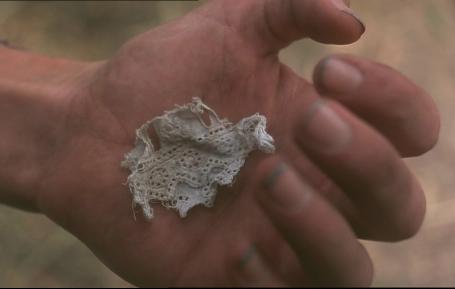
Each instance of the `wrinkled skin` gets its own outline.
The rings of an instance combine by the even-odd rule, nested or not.
[[[181,18],[138,36],[123,45],[113,59],[94,63],[78,63],[73,77],[64,81],[65,89],[57,89],[46,105],[53,107],[39,135],[41,154],[32,177],[28,178],[27,190],[9,189],[20,196],[19,201],[8,201],[44,213],[82,240],[107,266],[127,280],[137,285],[161,286],[184,285],[310,285],[321,281],[325,273],[309,269],[302,260],[305,254],[295,249],[295,243],[281,230],[256,196],[263,194],[262,181],[277,163],[285,161],[340,213],[358,237],[379,240],[398,240],[414,235],[420,225],[424,210],[420,188],[409,194],[420,200],[406,219],[414,222],[403,221],[393,214],[387,219],[387,226],[381,226],[364,217],[358,202],[352,202],[346,194],[349,185],[330,178],[332,172],[326,173],[315,157],[310,157],[296,140],[307,108],[320,96],[330,97],[330,93],[303,79],[279,61],[278,51],[294,40],[307,36],[323,42],[348,43],[357,39],[363,31],[358,22],[349,15],[329,8],[329,1],[282,1],[284,6],[293,4],[294,13],[264,1],[250,0],[241,2],[213,1]],[[138,210],[138,220],[134,221],[130,193],[124,184],[129,172],[119,166],[124,154],[133,148],[136,129],[145,122],[179,104],[189,103],[194,96],[199,96],[221,116],[235,122],[248,115],[258,112],[267,117],[269,132],[276,140],[277,154],[271,157],[259,152],[252,154],[234,186],[221,189],[213,208],[198,207],[191,210],[187,218],[181,219],[177,213],[153,204],[155,217],[151,222],[145,221]],[[340,56],[361,68],[366,74],[379,75],[369,84],[376,93],[399,95],[399,99],[382,105],[370,104],[367,99],[344,98],[337,107],[357,121],[364,123],[388,146],[396,148],[396,158],[420,154],[430,149],[436,140],[438,125],[437,113],[426,94],[392,70],[368,61],[349,56]],[[327,273],[326,283],[338,285],[369,285],[372,277],[372,267],[367,254],[358,243],[353,259],[346,259],[345,272]],[[253,264],[251,269],[242,265],[243,256],[253,244],[262,259],[261,265]],[[328,23],[327,28],[320,28],[312,15],[318,16]],[[284,21],[289,13],[299,14],[297,22]],[[320,215],[321,227],[332,229],[330,225]],[[411,120],[403,113],[404,109],[411,115],[422,115]],[[412,104],[416,90],[422,101]],[[274,17],[264,20],[262,8]],[[427,128],[425,137],[417,128]],[[396,119],[404,125],[396,126]],[[385,89],[384,82],[392,83]],[[367,187],[354,188],[369,191]]]

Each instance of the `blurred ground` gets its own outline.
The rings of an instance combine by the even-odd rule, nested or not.
[[[401,71],[428,90],[434,97],[441,111],[443,123],[441,141],[434,150],[423,157],[409,160],[411,166],[421,179],[428,197],[428,212],[426,221],[420,234],[411,240],[395,244],[365,243],[374,258],[376,270],[375,286],[442,286],[455,285],[455,197],[452,193],[455,183],[455,61],[455,1],[376,0],[364,1],[350,1],[367,25],[367,32],[361,41],[353,45],[341,47],[319,45],[306,41],[299,42],[284,51],[280,57],[297,71],[309,77],[313,66],[322,57],[333,52],[344,52],[372,58],[392,66]],[[8,38],[15,44],[51,55],[89,60],[107,58],[128,38],[170,19],[177,17],[199,4],[195,2],[51,2],[32,2],[0,2],[0,36]],[[17,211],[0,205],[0,287],[20,287],[24,286],[43,287],[120,287],[129,286],[106,268],[76,239],[41,216]]]

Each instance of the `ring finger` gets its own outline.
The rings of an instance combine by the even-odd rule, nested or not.
[[[259,190],[258,200],[266,214],[294,251],[306,273],[316,285],[339,285],[350,286],[369,285],[372,278],[372,264],[366,251],[356,238],[352,230],[341,214],[334,208],[318,193],[309,185],[291,168],[283,164],[279,157],[274,157],[263,161],[259,168],[260,175],[266,176],[265,190]]]

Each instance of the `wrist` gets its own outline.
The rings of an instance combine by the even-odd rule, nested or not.
[[[27,95],[35,97],[44,97],[47,101],[60,95],[65,95],[61,92],[76,84],[80,83],[94,63],[73,61],[65,59],[53,58],[41,55],[13,49],[0,44],[0,94],[11,93],[15,95]]]
[[[45,172],[45,168],[63,140],[61,134],[64,128],[67,100],[72,93],[89,80],[97,64],[70,61],[61,59],[54,59],[47,57],[15,50],[0,46],[0,201],[25,208],[33,208],[40,180]]]

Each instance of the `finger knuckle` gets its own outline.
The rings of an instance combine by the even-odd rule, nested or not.
[[[409,84],[410,85],[401,85],[401,89],[398,89],[395,93],[396,97],[393,97],[395,104],[391,105],[389,113],[392,121],[396,127],[401,128],[400,131],[405,134],[409,134],[409,139],[412,141],[407,142],[407,150],[409,155],[417,156],[425,153],[432,149],[436,144],[439,138],[440,122],[440,117],[437,109],[431,98],[426,92],[419,88]],[[394,87],[400,87],[398,83]]]
[[[412,238],[417,235],[421,228],[423,224],[425,213],[424,205],[420,205],[417,209],[409,210],[405,214],[407,215],[398,220],[394,228],[395,241],[401,241],[406,240]]]
[[[356,287],[368,287],[372,284],[374,277],[374,269],[373,264],[370,258],[368,256],[359,268],[359,272],[358,277],[354,285]]]
[[[350,264],[351,269],[349,274],[344,281],[342,285],[352,287],[367,287],[371,285],[373,281],[374,275],[374,267],[371,259],[367,251],[363,245],[359,243],[360,248],[362,253],[357,260]]]
[[[428,121],[427,120],[428,125],[428,129],[426,131],[426,137],[422,137],[420,142],[418,142],[418,148],[421,154],[425,153],[429,151],[435,147],[438,142],[440,133],[440,125],[441,127],[439,112],[435,109],[431,114]]]
[[[388,231],[389,241],[401,241],[409,239],[417,235],[423,223],[426,211],[426,203],[424,194],[417,182],[411,180],[409,187],[406,192],[402,192],[404,197],[395,209],[394,213],[391,217],[393,221],[388,225]]]
[[[411,222],[413,223],[403,224],[405,225],[401,224],[394,225],[390,228],[389,229],[387,234],[388,236],[385,240],[385,241],[392,242],[398,242],[410,239],[416,236],[420,229],[421,225],[417,222]]]

